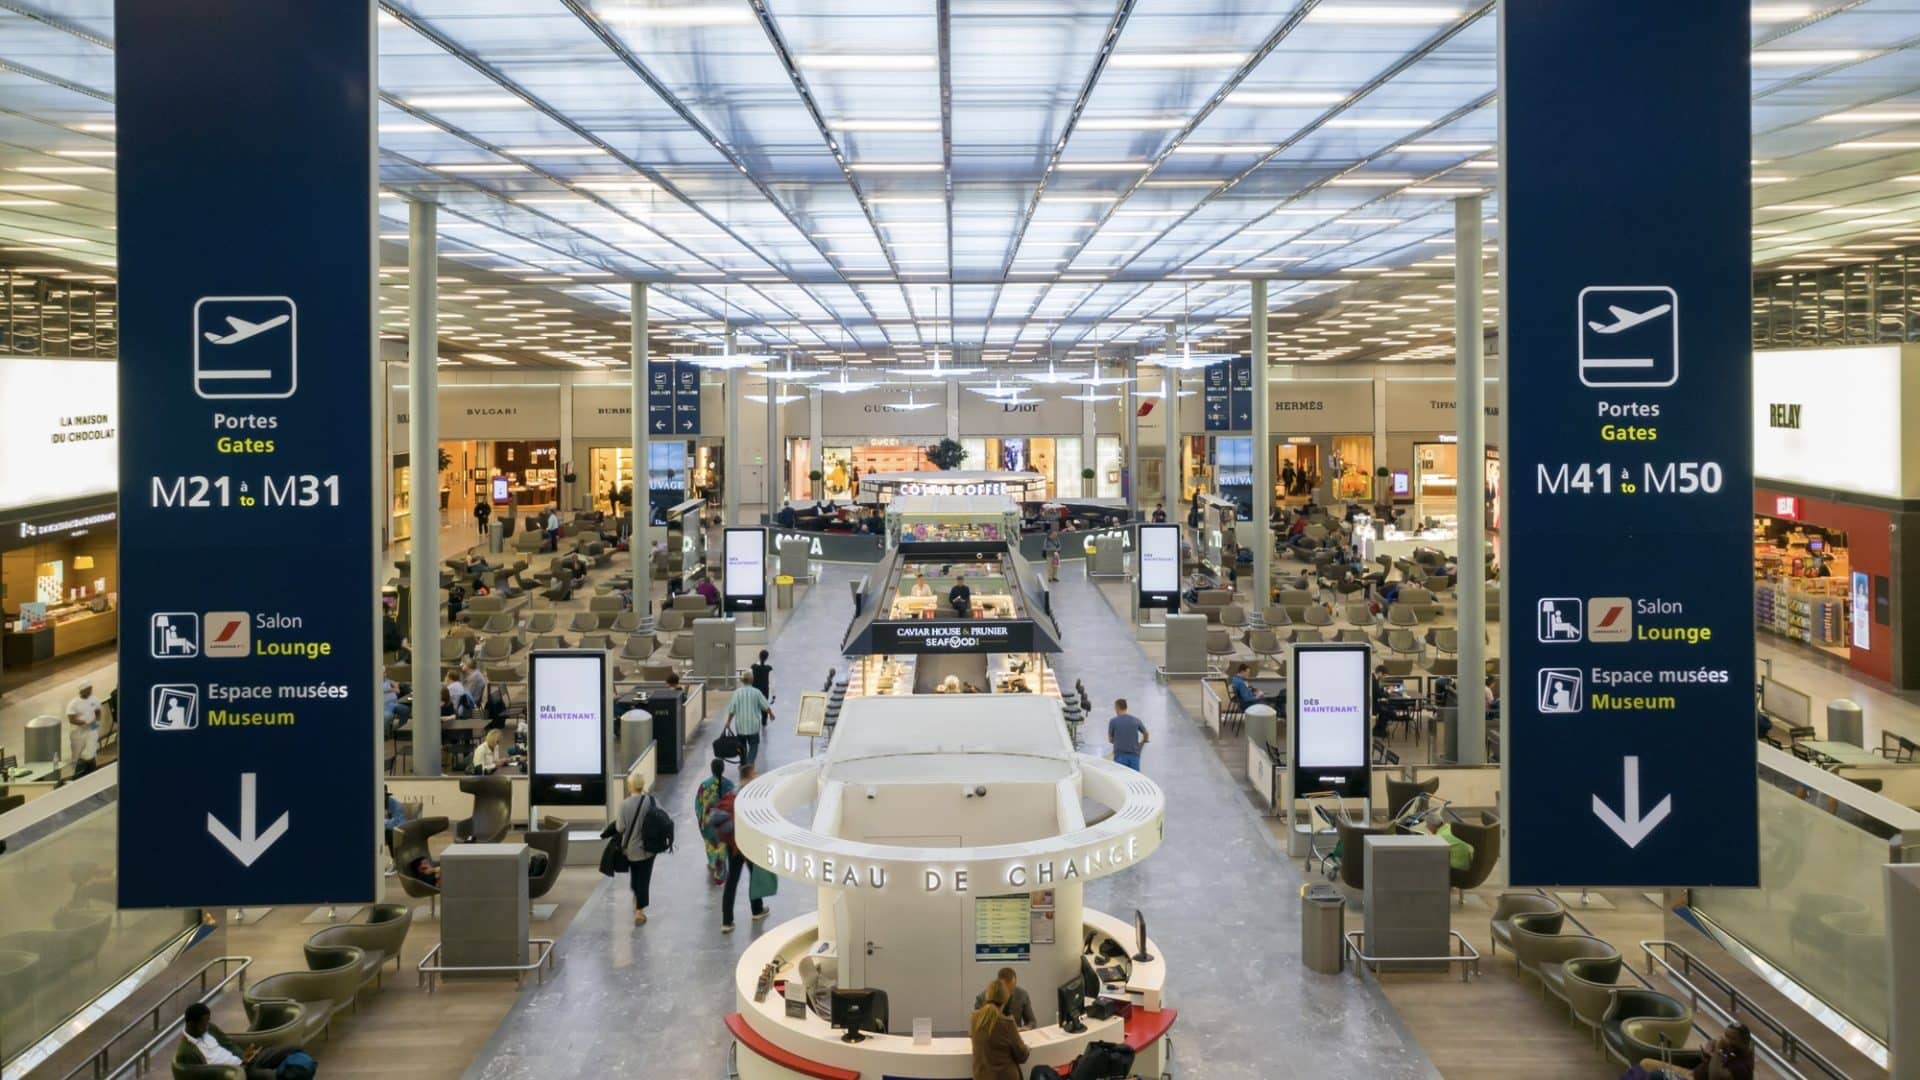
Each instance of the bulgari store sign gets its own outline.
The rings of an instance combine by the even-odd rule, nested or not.
[[[559,389],[558,384],[442,384],[439,389],[438,437],[442,440],[558,439],[560,426]],[[389,390],[389,449],[395,454],[406,452],[409,444],[410,395],[408,388],[401,386]]]

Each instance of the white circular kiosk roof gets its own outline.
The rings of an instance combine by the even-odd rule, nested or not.
[[[812,885],[880,892],[961,895],[989,895],[1099,878],[1128,868],[1154,851],[1161,843],[1165,798],[1159,786],[1136,770],[1072,750],[1055,699],[1024,695],[957,695],[854,699],[847,702],[827,755],[766,772],[740,791],[735,800],[736,840],[747,859],[784,877]],[[867,785],[951,784],[957,787],[1053,783],[1059,819],[1070,827],[1047,838],[975,847],[920,848],[870,843],[836,836],[792,819],[796,810],[812,805],[816,821],[837,821],[839,800],[860,798]],[[1081,798],[1111,807],[1114,813],[1092,825],[1083,823]]]

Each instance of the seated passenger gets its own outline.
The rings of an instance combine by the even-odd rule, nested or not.
[[[259,1055],[257,1046],[241,1048],[232,1042],[224,1032],[212,1025],[209,1006],[200,1002],[192,1002],[185,1009],[182,1042],[175,1059],[178,1064],[213,1066],[240,1066],[250,1080],[265,1080],[276,1075],[276,1069],[255,1063]]]
[[[930,597],[934,595],[930,586],[927,582],[924,574],[915,574],[915,582],[910,591],[910,595],[917,598],[924,597]]]
[[[1240,663],[1236,667],[1228,683],[1230,695],[1234,701],[1242,710],[1262,702],[1262,695],[1252,687],[1249,681],[1251,670],[1248,664]]]
[[[797,514],[792,504],[788,502],[783,504],[781,508],[775,516],[776,524],[783,528],[792,529],[797,527]]]
[[[959,618],[970,618],[972,613],[971,590],[966,582],[964,573],[956,576],[956,583],[950,590],[948,596],[949,605]]]
[[[1750,1030],[1743,1024],[1735,1023],[1728,1026],[1713,1042],[1702,1048],[1702,1061],[1689,1071],[1655,1059],[1644,1059],[1638,1066],[1650,1080],[1753,1080],[1755,1064]]]
[[[717,607],[721,601],[721,595],[718,588],[708,575],[703,573],[694,586],[694,592],[698,593],[706,602],[710,606]]]

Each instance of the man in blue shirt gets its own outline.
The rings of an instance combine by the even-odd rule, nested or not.
[[[772,711],[766,698],[753,685],[751,672],[742,672],[739,678],[739,686],[732,694],[726,707],[727,722],[743,742],[741,761],[743,766],[756,763],[764,722],[772,717]]]
[[[1243,710],[1260,703],[1262,699],[1260,693],[1252,688],[1248,679],[1250,668],[1248,664],[1242,663],[1237,665],[1228,683],[1230,695],[1238,706]]]
[[[1129,705],[1125,699],[1117,699],[1114,703],[1115,714],[1109,722],[1109,739],[1113,749],[1113,759],[1116,763],[1140,771],[1140,755],[1143,747],[1150,739],[1143,723],[1127,711]]]

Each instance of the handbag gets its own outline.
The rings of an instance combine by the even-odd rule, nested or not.
[[[600,835],[607,841],[603,849],[599,865],[599,872],[604,876],[611,877],[631,870],[631,863],[625,852],[625,846],[618,820],[607,824]]]
[[[749,864],[749,887],[748,892],[750,900],[762,900],[777,894],[778,878],[773,872],[755,864]]]
[[[731,761],[739,760],[744,750],[744,740],[733,731],[730,717],[721,734],[712,741],[712,752],[714,757]]]

